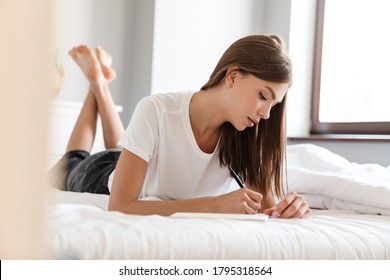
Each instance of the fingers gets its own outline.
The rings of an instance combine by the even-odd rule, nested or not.
[[[265,210],[264,213],[273,217],[290,218],[306,218],[311,215],[311,211],[309,205],[303,197],[293,192],[291,192],[281,201],[275,207]]]
[[[246,214],[257,214],[259,211],[261,207],[261,205],[251,202],[243,202],[243,209]]]
[[[238,200],[236,203],[238,202],[237,206],[239,207],[241,213],[251,214],[255,214],[259,212],[261,208],[261,202],[263,198],[263,197],[260,193],[250,190],[246,188],[243,188],[232,193]]]
[[[311,209],[309,208],[301,218],[306,218],[310,217],[311,213]]]
[[[271,208],[267,209],[266,208],[263,212],[264,214],[270,216],[272,216],[273,210],[274,212],[274,207]]]
[[[261,204],[263,197],[263,195],[257,192],[247,189],[245,189],[246,201],[247,205],[249,208],[246,212],[246,213],[251,214],[255,214],[259,212],[261,208]]]

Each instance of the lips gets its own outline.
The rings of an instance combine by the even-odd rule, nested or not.
[[[253,127],[257,122],[254,120],[248,117],[248,121],[249,127]]]

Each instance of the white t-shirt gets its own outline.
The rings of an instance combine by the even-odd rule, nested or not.
[[[229,192],[236,188],[232,182],[228,168],[220,166],[218,145],[214,152],[210,154],[201,151],[196,141],[191,127],[189,115],[189,104],[194,92],[180,93],[174,93],[153,95],[144,98],[138,103],[128,127],[120,141],[119,145],[148,162],[146,175],[140,196],[140,198],[153,196],[162,199],[187,199],[208,196],[215,196]],[[111,183],[108,187],[111,191]]]

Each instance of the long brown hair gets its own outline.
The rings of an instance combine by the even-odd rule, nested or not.
[[[261,120],[259,124],[241,131],[236,130],[232,124],[227,122],[223,125],[219,149],[219,157],[221,165],[230,167],[243,178],[245,182],[254,187],[265,196],[271,191],[280,198],[284,193],[283,185],[285,176],[284,172],[285,166],[286,140],[286,95],[282,102],[273,107],[268,120]],[[216,86],[224,80],[229,67],[234,66],[238,67],[244,74],[249,73],[263,80],[271,82],[292,84],[292,75],[291,62],[284,50],[283,41],[276,35],[252,35],[240,39],[233,43],[225,52],[217,64],[207,83],[200,89],[204,90]]]

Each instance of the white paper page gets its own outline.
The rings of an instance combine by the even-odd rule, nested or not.
[[[269,216],[262,214],[236,214],[214,213],[200,213],[182,212],[178,212],[173,214],[169,217],[180,218],[197,218],[218,219],[230,219],[243,220],[264,221],[268,221]]]

